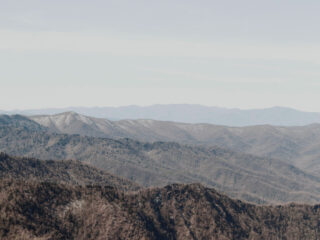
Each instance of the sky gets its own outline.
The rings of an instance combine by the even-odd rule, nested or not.
[[[320,2],[315,0],[259,0],[227,0],[223,1],[209,0],[90,0],[0,0],[0,110],[79,106],[108,106],[170,104],[184,103],[243,109],[285,106],[307,111],[320,111],[320,33],[318,25],[320,21]]]

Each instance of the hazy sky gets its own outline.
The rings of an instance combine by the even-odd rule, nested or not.
[[[230,1],[200,0],[100,0],[0,0],[0,109],[14,109],[77,106],[94,106],[145,105],[160,103],[192,103],[223,107],[260,108],[281,105],[311,111],[320,111],[320,0],[310,0],[260,0],[234,0]]]

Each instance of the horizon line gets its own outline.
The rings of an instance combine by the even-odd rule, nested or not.
[[[230,107],[226,107],[210,105],[201,104],[193,103],[183,103],[163,104],[159,103],[157,104],[145,105],[133,104],[129,105],[111,106],[105,105],[107,106],[76,106],[58,107],[54,107],[32,108],[24,108],[18,109],[20,108],[10,109],[8,110],[0,109],[0,112],[26,112],[31,111],[52,110],[64,110],[80,108],[87,109],[94,109],[113,108],[117,109],[122,108],[131,107],[146,108],[158,106],[195,106],[208,108],[212,108],[228,110],[252,111],[258,110],[277,109],[277,108],[282,109],[294,110],[297,111],[311,113],[320,113],[320,112],[314,111],[310,111],[292,107],[276,105],[268,107],[254,108],[250,108]]]

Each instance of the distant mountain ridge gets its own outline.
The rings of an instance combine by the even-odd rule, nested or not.
[[[186,104],[173,104],[171,105],[155,105],[143,107],[139,106],[107,107],[76,107],[49,109],[25,110],[19,110],[7,112],[3,111],[1,112],[4,114],[41,115],[51,115],[69,111],[73,111],[83,115],[100,118],[106,118],[112,120],[135,119],[147,119],[191,123],[207,123],[219,125],[234,126],[239,126],[262,125],[266,124],[280,126],[300,126],[315,123],[320,123],[320,113],[306,112],[284,107],[275,107],[263,109],[255,109],[249,110],[233,109]]]
[[[268,158],[277,158],[298,166],[303,169],[316,173],[320,173],[320,164],[318,160],[320,157],[320,124],[314,124],[305,126],[287,127],[263,125],[244,127],[230,127],[207,124],[191,124],[165,121],[145,120],[127,120],[113,121],[81,115],[74,112],[68,112],[55,115],[51,115],[31,116],[30,118],[45,128],[57,133],[78,134],[85,136],[109,138],[117,139],[122,138],[130,138],[145,142],[153,142],[157,141],[176,142],[183,144],[210,146],[216,146],[233,150],[233,151],[246,153]]]

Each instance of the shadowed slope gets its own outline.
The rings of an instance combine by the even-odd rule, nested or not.
[[[97,169],[91,166],[84,164],[79,161],[68,160],[66,161],[43,161],[31,158],[11,157],[3,153],[0,153],[0,179],[15,179],[39,181],[45,181],[76,185],[99,185],[104,186],[106,185],[115,187],[121,190],[138,190],[139,186],[132,182]]]

